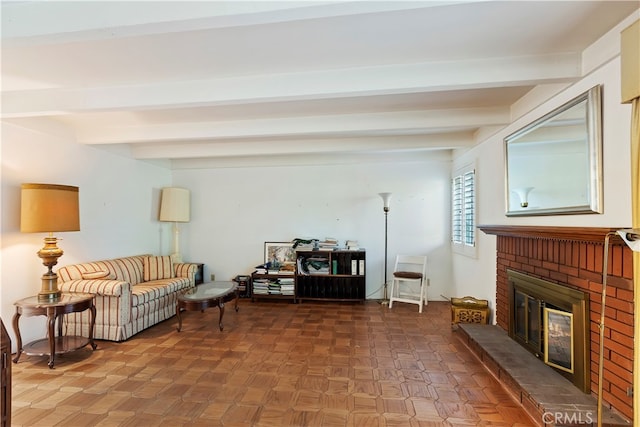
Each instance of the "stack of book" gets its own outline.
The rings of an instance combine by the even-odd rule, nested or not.
[[[276,266],[269,262],[262,265],[256,266],[254,273],[257,274],[268,274],[279,275],[288,274],[292,275],[296,272],[293,264],[280,264]]]
[[[265,295],[269,294],[269,283],[270,281],[266,279],[254,279],[253,282],[253,294],[258,295]]]
[[[346,249],[349,250],[359,250],[360,248],[359,244],[357,240],[347,240],[345,244]]]
[[[295,246],[295,250],[300,251],[306,251],[313,250],[316,245],[317,245],[318,241],[318,239],[294,239]]]
[[[285,278],[279,280],[280,284],[280,290],[282,295],[286,295],[290,296],[294,295],[295,288],[294,285],[294,279],[292,278]]]
[[[280,295],[281,293],[281,286],[279,282],[277,281],[270,281],[268,285],[268,293],[271,295]]]
[[[294,275],[295,273],[295,264],[291,263],[293,264],[281,264],[280,268],[276,274],[283,275],[283,274],[287,274]]]
[[[327,251],[332,251],[336,249],[338,249],[339,245],[338,244],[338,240],[334,238],[326,237],[325,239],[318,244],[320,250]]]

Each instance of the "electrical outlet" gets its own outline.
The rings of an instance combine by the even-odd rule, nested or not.
[[[210,281],[213,281],[211,282],[215,281],[215,274],[211,273],[210,277]]]

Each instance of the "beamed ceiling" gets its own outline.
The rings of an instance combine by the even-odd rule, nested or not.
[[[570,84],[584,76],[583,51],[630,14],[638,12],[638,1],[266,1],[18,2],[2,1],[2,121],[49,129],[82,144],[113,150],[140,160],[156,161],[174,168],[297,163],[323,163],[423,156],[435,151],[473,146],[478,129],[498,129],[512,120],[512,105],[536,86]]]

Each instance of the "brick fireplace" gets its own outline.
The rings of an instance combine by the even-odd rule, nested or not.
[[[514,271],[587,294],[589,301],[587,319],[590,341],[588,346],[590,355],[587,359],[590,370],[590,392],[595,395],[598,389],[599,327],[601,308],[604,243],[606,234],[617,229],[601,228],[508,226],[479,226],[485,233],[497,236],[497,284],[495,313],[497,325],[509,333],[510,322],[510,292],[508,271]],[[628,395],[632,388],[633,342],[633,273],[632,252],[619,237],[611,237],[609,252],[607,290],[605,317],[605,337],[603,399],[606,404],[627,418],[633,419],[632,397]]]

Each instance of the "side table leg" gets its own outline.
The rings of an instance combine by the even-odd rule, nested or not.
[[[56,341],[55,332],[56,315],[53,311],[47,314],[48,324],[48,336],[50,351],[50,357],[48,365],[50,369],[54,369],[55,355],[55,339]]]
[[[224,313],[224,302],[220,299],[218,304],[220,312],[219,319],[219,330],[222,331],[223,329],[223,325],[222,320]]]
[[[58,333],[58,337],[63,337],[62,326],[64,316],[61,315],[56,318],[57,324]]]
[[[96,316],[96,308],[94,303],[92,303],[92,304],[89,310],[90,310],[90,317],[89,338],[89,342],[93,350],[97,349],[97,344],[95,344],[94,339],[94,332]]]
[[[239,309],[238,305],[239,297],[239,291],[237,288],[235,294],[236,294],[235,303],[235,310],[237,313]]]
[[[179,332],[181,331],[182,321],[180,308],[179,301],[176,301],[176,314],[178,321],[177,331]]]
[[[21,315],[17,308],[14,316],[12,322],[14,331],[16,338],[17,350],[15,358],[13,360],[14,363],[17,363],[20,357],[23,350],[22,346],[22,342],[21,335],[19,328],[19,319]]]

